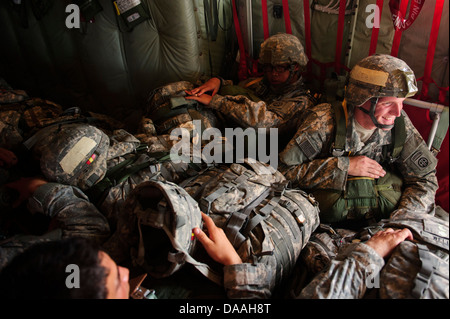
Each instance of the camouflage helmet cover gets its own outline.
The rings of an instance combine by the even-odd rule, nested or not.
[[[181,268],[187,256],[192,254],[196,246],[196,241],[192,234],[192,229],[196,227],[202,227],[201,211],[197,203],[180,185],[167,181],[150,180],[139,184],[129,195],[125,203],[125,210],[135,217],[139,228],[140,239],[136,263],[140,265],[151,275],[156,278],[163,278],[172,274]]]
[[[404,61],[392,56],[384,54],[376,54],[363,59],[354,66],[350,73],[348,85],[346,91],[346,99],[349,104],[358,106],[363,104],[371,98],[388,97],[394,97],[403,98],[410,97],[416,94],[418,90],[414,73],[411,69]]]
[[[301,66],[306,66],[308,62],[308,59],[304,51],[304,49],[301,43],[297,37],[291,34],[280,33],[272,36],[266,39],[261,45],[259,57],[259,63],[264,64],[278,65],[287,63],[291,64],[293,63],[297,63]]]
[[[107,165],[106,160],[110,142],[108,136],[99,129],[93,126],[85,124],[67,124],[60,128],[51,130],[50,134],[45,138],[46,144],[39,147],[40,157],[40,164],[41,170],[44,175],[49,181],[76,186],[83,190],[86,190],[99,181],[105,176],[107,169]]]

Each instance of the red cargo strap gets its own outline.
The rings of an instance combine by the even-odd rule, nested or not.
[[[409,0],[390,0],[389,4],[394,25],[395,31],[393,43],[391,51],[391,55],[396,57],[398,55],[398,51],[402,33],[405,30],[413,23],[419,14],[423,5],[424,0],[413,0],[410,7],[408,19],[405,19],[406,13],[408,6]],[[400,5],[397,4],[401,1]]]
[[[286,33],[291,34],[292,34],[291,24],[290,17],[288,0],[282,0],[282,1],[284,16],[285,23]]]
[[[264,33],[264,40],[268,38],[269,36],[269,30],[268,19],[268,15],[267,0],[261,0],[262,10],[263,29]]]
[[[394,22],[395,32],[392,46],[391,51],[391,55],[397,58],[399,46],[403,30],[400,26],[400,24],[396,24],[395,20]],[[403,18],[406,14],[406,12],[409,0],[400,0],[401,2],[400,6],[400,10],[396,12],[398,12],[397,18],[401,20],[403,20]],[[392,12],[392,7],[391,10]]]
[[[238,76],[239,80],[243,80],[247,78],[248,77],[247,62],[247,53],[246,53],[241,31],[238,17],[237,12],[235,0],[232,0],[233,18],[235,26],[236,35],[237,37],[240,54],[239,68],[238,72]]]
[[[378,40],[379,30],[381,22],[381,18],[384,1],[385,0],[377,0],[376,5],[379,11],[379,13],[378,17],[380,21],[376,22],[375,20],[375,24],[378,23],[379,28],[374,27],[372,28],[372,32],[370,45],[369,52],[369,56],[373,55],[376,51],[377,44]],[[374,17],[377,18],[377,16]]]
[[[444,0],[436,0],[436,2],[431,30],[426,59],[424,73],[423,77],[417,79],[423,81],[420,99],[426,100],[430,97],[428,96],[429,90],[429,84],[432,83],[437,84],[432,80],[431,75],[436,45],[439,31],[442,14],[443,4],[444,6]],[[441,99],[443,94],[445,97],[445,91],[448,91],[448,86],[446,89],[439,87],[440,94],[439,95],[439,101],[442,103]]]
[[[344,28],[345,16],[346,0],[340,0],[339,9],[338,25],[336,43],[335,64],[335,70],[337,74],[340,74],[341,64],[341,54]]]
[[[309,0],[303,0],[304,17],[305,29],[305,52],[307,56],[309,61],[307,65],[307,78],[311,77],[312,73],[312,64],[311,59],[312,61],[311,52],[311,36],[310,15]]]

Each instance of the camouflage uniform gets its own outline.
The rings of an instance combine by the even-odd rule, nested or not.
[[[208,107],[217,110],[227,119],[233,121],[235,125],[245,128],[279,128],[279,136],[288,136],[289,139],[294,134],[298,119],[302,112],[309,107],[314,104],[313,99],[304,85],[303,80],[299,75],[299,79],[293,83],[287,84],[282,89],[276,89],[270,85],[266,78],[251,78],[239,84],[249,89],[259,100],[253,100],[243,95],[236,95],[238,96],[216,94],[212,99]],[[300,67],[305,67],[308,61],[301,44],[295,36],[287,34],[277,34],[267,39],[261,46],[259,63],[266,64],[276,65],[297,63]],[[230,85],[230,81],[222,81],[222,88],[227,89],[223,86]],[[293,71],[291,71],[291,75],[287,82],[292,76]]]
[[[367,270],[370,266],[379,270],[384,266],[384,259],[369,246],[363,243],[354,243],[347,246],[345,250],[338,254],[335,259],[331,260],[330,264],[324,271],[319,273],[302,291],[299,298],[304,299],[359,299],[363,297],[366,291],[366,287]]]
[[[335,135],[335,119],[332,106],[328,104],[320,104],[310,109],[307,116],[294,137],[280,155],[280,159],[285,165],[281,170],[288,180],[292,181],[295,186],[309,191],[319,189],[345,190],[349,161],[349,157],[333,157],[330,151]],[[431,213],[434,208],[434,197],[438,186],[435,172],[436,160],[428,149],[420,134],[415,128],[404,111],[402,111],[405,121],[407,138],[400,157],[394,163],[407,185],[403,192],[398,208],[413,211]],[[391,132],[377,129],[366,143],[362,143],[358,135],[354,130],[354,120],[352,120],[347,138],[346,151],[350,151],[355,156],[364,155],[379,162],[381,161],[381,146],[391,143],[392,137]],[[413,155],[420,152],[428,155],[429,165],[420,170],[418,166],[412,159]],[[307,157],[298,146],[305,142],[314,147],[314,152]]]
[[[294,185],[307,191],[322,190],[330,190],[341,191],[345,190],[347,183],[349,163],[349,156],[332,155],[332,150],[336,132],[336,115],[331,104],[321,104],[307,110],[303,123],[299,127],[297,133],[280,155],[280,159],[284,166],[281,170]],[[353,116],[354,107],[361,105],[370,99],[372,104],[370,112],[373,114],[378,98],[386,96],[407,97],[415,94],[417,90],[413,73],[403,61],[386,55],[375,55],[362,60],[352,71],[346,94],[346,99],[349,104],[347,132],[344,151],[352,156],[364,155],[382,164],[382,146],[390,145],[393,140],[392,130],[384,130],[378,127],[365,143],[361,141],[355,129],[355,120]],[[406,139],[399,157],[393,161],[393,165],[402,178],[404,187],[398,205],[398,209],[427,213],[434,213],[435,193],[438,187],[436,175],[436,159],[428,149],[422,137],[412,124],[406,113],[402,109],[402,114],[404,118]],[[372,81],[377,83],[363,83]]]
[[[16,235],[1,242],[0,253],[0,267],[4,266],[15,256],[23,251],[32,244],[44,241],[55,240],[76,236],[86,238],[100,244],[110,235],[110,229],[106,219],[79,189],[71,186],[54,183],[48,183],[39,187],[29,200],[29,208],[32,213],[40,213],[52,218],[52,225],[56,225],[55,229],[41,236],[25,235]]]
[[[428,214],[418,214],[397,211],[389,220],[384,220],[375,225],[366,228],[350,237],[341,237],[342,242],[322,241],[321,248],[325,248],[326,252],[319,255],[337,255],[334,259],[326,262],[322,269],[312,272],[316,275],[297,297],[304,299],[356,299],[374,297],[384,299],[430,299],[449,299],[449,275],[448,260],[449,248],[448,244],[449,228],[448,221]],[[388,258],[384,259],[369,246],[363,242],[379,231],[388,228],[399,229],[408,228],[413,234],[414,242],[407,240],[400,243]],[[317,258],[313,257],[305,262],[315,263]]]
[[[227,297],[235,299],[237,298],[241,299],[270,298],[272,294],[271,289],[271,283],[273,280],[273,275],[269,267],[263,264],[258,264],[244,263],[242,264],[224,266],[224,286],[227,291]]]

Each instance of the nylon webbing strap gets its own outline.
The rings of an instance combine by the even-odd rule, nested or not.
[[[240,212],[233,212],[225,228],[225,232],[228,238],[232,244],[235,248],[239,248],[242,243],[246,240],[246,234],[241,233],[240,231],[245,223],[252,210],[260,204],[264,200],[269,196],[270,192],[270,188],[268,188],[262,193],[252,202]]]
[[[346,0],[340,0],[339,9],[338,23],[337,34],[336,42],[335,63],[335,70],[337,74],[340,74],[341,66],[341,55],[344,31],[345,17]]]
[[[345,148],[347,128],[347,122],[346,109],[344,109],[344,104],[339,101],[336,101],[332,103],[335,112],[336,122],[336,133],[335,140],[332,151],[334,156],[341,156],[344,154]]]
[[[394,141],[392,153],[392,158],[395,159],[399,157],[404,145],[406,138],[406,134],[405,123],[403,115],[401,115],[395,119],[394,126]]]
[[[245,228],[242,232],[242,233],[246,238],[250,232],[259,224],[264,220],[269,217],[272,210],[276,207],[278,202],[280,199],[280,197],[273,197],[266,205],[259,210],[259,213],[249,220]]]
[[[414,281],[415,285],[411,293],[414,298],[420,299],[428,288],[430,284],[432,275],[435,273],[439,266],[440,262],[438,257],[432,255],[429,251],[426,245],[420,244],[415,244],[417,245],[419,257],[422,264],[421,268],[417,274]]]
[[[293,250],[292,243],[284,240],[280,238],[277,232],[271,232],[271,238],[274,242],[274,247],[279,253],[274,254],[277,260],[277,269],[276,280],[279,282],[281,279],[281,272],[279,268],[281,267],[283,268],[283,272],[289,274],[291,269],[290,257],[291,255],[293,259]],[[277,229],[283,228],[284,234],[287,236],[283,227],[280,223],[273,218],[270,218],[270,223],[273,223]],[[287,238],[289,237],[284,237]]]
[[[432,144],[432,149],[433,153],[437,154],[440,151],[441,145],[445,138],[448,130],[449,122],[449,106],[445,107],[440,115],[440,117],[437,129]]]

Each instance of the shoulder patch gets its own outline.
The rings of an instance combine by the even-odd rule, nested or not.
[[[428,158],[420,151],[416,151],[411,157],[411,161],[421,170],[429,166],[430,164],[430,162]]]
[[[298,144],[300,149],[308,158],[310,160],[319,152],[315,147],[313,143],[312,144],[308,138],[304,139],[306,140],[301,141],[297,141]]]

